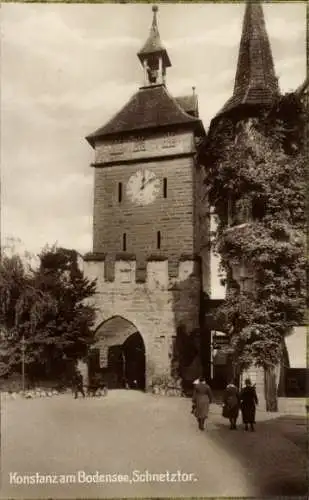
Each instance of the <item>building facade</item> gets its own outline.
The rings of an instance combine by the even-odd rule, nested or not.
[[[267,31],[261,2],[246,2],[233,93],[231,97],[213,119],[211,123],[204,149],[201,154],[201,161],[207,170],[207,160],[203,162],[203,157],[207,158],[207,143],[215,135],[219,136],[229,130],[237,148],[237,136],[240,131],[248,144],[254,149],[258,147],[255,135],[254,125],[264,113],[270,111],[280,99],[281,95],[277,77],[270,43]],[[287,395],[288,391],[283,388],[282,380],[295,369],[304,369],[298,378],[300,387],[298,394],[304,396],[305,392],[306,344],[306,328],[300,325],[292,328],[290,334],[285,340],[285,358],[277,371],[277,385],[279,395]],[[227,215],[225,225],[226,234],[232,232],[240,238],[249,226],[253,227],[263,216],[264,207],[253,202],[249,192],[236,193],[232,190],[226,199],[226,211]],[[241,258],[239,262],[230,263],[230,274],[227,278],[227,295],[232,282],[237,283],[240,291],[244,293],[254,293],[255,269]],[[256,385],[261,405],[265,405],[264,394],[264,371],[254,366],[242,374],[242,378],[249,376]],[[301,97],[306,105],[308,93],[308,80],[296,91]]]
[[[88,277],[97,278],[98,290],[95,300],[97,311],[97,354],[101,370],[114,371],[114,380],[109,382],[111,386],[136,385],[141,388],[149,388],[157,378],[169,378],[177,330],[181,328],[189,332],[199,327],[200,296],[203,287],[209,291],[210,271],[209,245],[205,245],[209,237],[208,219],[200,215],[205,208],[201,203],[202,170],[196,160],[196,147],[206,134],[198,113],[198,101],[193,88],[192,95],[174,99],[167,89],[167,71],[171,64],[169,56],[160,39],[157,22],[157,7],[153,7],[153,19],[148,39],[138,55],[144,75],[144,83],[121,110],[105,125],[86,138],[94,150],[94,178],[93,252],[84,258],[84,270]],[[127,353],[126,346],[132,336],[137,338],[135,357]],[[144,360],[136,361],[138,352],[144,352]]]
[[[114,376],[109,385],[116,387],[126,385],[148,389],[158,380],[171,378],[176,339],[179,331],[187,333],[201,331],[202,359],[193,361],[189,378],[193,379],[200,374],[202,364],[207,377],[213,378],[216,371],[223,387],[230,376],[228,364],[212,341],[217,326],[211,324],[211,299],[206,309],[200,298],[210,297],[210,230],[209,209],[203,181],[207,167],[203,162],[203,142],[207,145],[206,134],[198,112],[198,99],[193,88],[192,95],[175,98],[168,91],[168,70],[171,66],[170,57],[161,41],[157,21],[157,8],[153,6],[153,18],[148,39],[138,54],[144,77],[144,83],[118,113],[106,124],[88,136],[87,140],[94,151],[94,180],[93,251],[84,258],[84,271],[89,278],[96,278],[98,286],[94,302],[97,309],[95,356],[96,366],[107,376]],[[246,2],[233,95],[211,121],[208,138],[227,123],[236,127],[240,122],[251,141],[251,122],[272,106],[281,97],[261,2]],[[228,231],[238,231],[255,217],[247,192],[239,200],[228,199]],[[232,267],[232,278],[244,289],[253,287],[255,270],[244,264]],[[292,367],[296,336],[305,345],[305,330],[298,326],[286,341]],[[262,371],[253,367],[248,373],[256,385],[263,402],[264,383]],[[307,97],[308,83],[299,89]],[[219,359],[217,367],[213,366],[215,357]]]

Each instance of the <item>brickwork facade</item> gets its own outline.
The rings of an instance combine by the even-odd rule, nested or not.
[[[198,104],[194,89],[192,95],[175,98],[170,94],[166,86],[166,70],[172,65],[168,54],[160,39],[157,22],[157,9],[154,5],[152,25],[146,43],[138,54],[144,73],[144,86],[139,89],[113,118],[86,138],[94,150],[94,169],[93,252],[83,262],[85,275],[97,279],[98,287],[94,301],[97,309],[97,345],[104,349],[114,341],[116,345],[121,345],[138,330],[144,342],[146,362],[146,387],[150,386],[154,377],[171,375],[174,342],[179,327],[189,333],[199,327],[201,290],[203,286],[209,287],[210,277],[201,278],[203,271],[210,272],[210,251],[202,250],[200,231],[210,232],[208,223],[201,220],[201,183],[203,179],[201,170],[196,160],[196,146],[206,135],[203,125],[198,116]]]
[[[105,262],[84,261],[84,272],[91,279],[97,278],[97,293],[92,301],[97,309],[97,339],[102,346],[107,339],[108,344],[121,344],[135,331],[139,332],[144,341],[146,357],[146,387],[150,387],[154,377],[163,376],[170,377],[173,342],[176,336],[178,326],[184,325],[188,332],[199,327],[200,278],[199,267],[192,261],[184,261],[179,263],[177,277],[171,279],[168,274],[168,260],[164,261],[153,261],[147,263],[145,283],[136,283],[136,261],[116,261],[114,281],[106,281],[104,272]],[[121,325],[119,317],[124,320]]]
[[[178,262],[184,256],[195,256],[199,254],[198,210],[196,185],[199,173],[194,163],[193,133],[177,134],[174,147],[164,152],[166,136],[162,135],[145,143],[147,157],[139,152],[134,153],[130,142],[125,143],[125,153],[121,159],[127,163],[115,162],[95,169],[94,220],[93,232],[94,236],[93,252],[106,254],[112,260],[123,251],[136,255],[138,268],[145,269],[145,264],[152,255],[169,258],[170,272],[175,274]],[[145,205],[139,205],[130,199],[128,193],[128,185],[133,176],[146,169],[157,178],[158,194],[152,202]],[[105,145],[100,145],[97,157],[101,162]],[[160,159],[156,159],[157,152],[163,150],[164,154]],[[158,245],[158,232],[160,232],[160,242]],[[126,239],[124,249],[124,234]]]
[[[111,345],[121,345],[133,332],[138,331],[144,340],[146,363],[146,388],[150,387],[155,377],[170,377],[174,343],[179,325],[189,332],[199,327],[200,297],[203,284],[202,273],[210,270],[210,259],[209,246],[202,247],[201,230],[210,232],[206,222],[202,217],[202,172],[195,160],[195,136],[193,130],[178,130],[176,126],[173,131],[162,133],[155,130],[142,136],[138,133],[112,141],[108,139],[97,141],[95,148],[93,242],[93,253],[84,260],[84,271],[88,278],[97,278],[97,292],[94,301],[97,311],[97,347],[102,350]],[[154,196],[140,203],[139,198],[134,198],[134,181],[140,182],[141,176],[146,175],[155,180],[156,190]],[[204,280],[208,288],[210,279],[207,275]]]

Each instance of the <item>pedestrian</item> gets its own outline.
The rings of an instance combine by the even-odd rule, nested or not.
[[[241,391],[240,395],[242,418],[245,425],[245,430],[248,431],[250,426],[250,430],[253,431],[255,430],[254,425],[255,423],[256,405],[258,405],[258,400],[255,387],[252,385],[251,381],[248,377],[245,381],[245,387]]]
[[[193,390],[192,403],[192,411],[197,420],[199,429],[204,431],[205,425],[205,421],[208,417],[209,405],[212,401],[213,397],[212,396],[212,392],[204,377],[200,377],[198,381],[195,381]]]
[[[73,378],[73,384],[74,398],[77,399],[78,397],[78,395],[79,391],[82,395],[84,399],[85,398],[85,394],[83,386],[83,378],[81,372],[78,370],[77,370]]]
[[[223,399],[223,416],[229,419],[230,423],[230,430],[237,430],[237,419],[239,414],[240,404],[240,397],[239,390],[232,380],[226,387]]]
[[[195,417],[195,413],[196,405],[192,397],[192,404],[191,415],[192,413]],[[193,391],[194,393],[194,389],[195,385],[199,383],[199,377],[197,380],[196,378],[193,382]]]

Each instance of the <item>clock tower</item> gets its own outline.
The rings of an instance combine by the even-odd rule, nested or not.
[[[103,126],[88,136],[87,140],[94,150],[94,163],[93,252],[84,258],[85,273],[98,281],[98,292],[96,296],[97,316],[97,346],[100,352],[100,368],[107,373],[109,369],[109,352],[117,345],[120,350],[131,335],[139,331],[145,351],[145,374],[144,385],[147,389],[160,377],[170,377],[176,335],[179,328],[185,329],[188,333],[199,327],[199,301],[202,286],[207,291],[209,280],[209,228],[205,226],[205,218],[201,212],[202,172],[196,160],[196,147],[205,135],[204,126],[198,116],[197,96],[194,91],[190,96],[175,98],[169,93],[166,84],[167,69],[171,67],[170,58],[161,41],[157,21],[158,8],[154,5],[152,23],[148,39],[137,55],[143,69],[143,84],[115,116]]]

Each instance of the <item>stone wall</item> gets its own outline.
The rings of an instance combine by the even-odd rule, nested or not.
[[[115,261],[115,281],[106,281],[104,271],[105,261],[85,261],[83,270],[86,276],[91,279],[97,278],[97,293],[92,300],[97,308],[96,328],[111,318],[119,316],[130,322],[141,335],[144,341],[146,356],[146,387],[150,386],[153,378],[160,376],[170,376],[173,342],[179,325],[184,325],[187,331],[191,331],[199,326],[199,308],[201,279],[198,264],[194,261],[184,261],[179,263],[177,276],[173,279],[168,276],[168,260],[164,261],[151,261],[147,263],[145,283],[137,283],[135,277],[136,261]]]
[[[211,262],[210,239],[210,209],[208,201],[207,188],[205,184],[205,179],[206,175],[204,169],[197,164],[196,163],[195,174],[195,195],[196,217],[196,245],[197,251],[201,258],[202,286],[205,293],[210,296],[211,294]]]
[[[192,151],[194,147],[193,138],[193,132],[180,130],[175,129],[172,133],[171,131],[165,133],[152,131],[140,133],[137,131],[128,137],[121,137],[116,141],[105,138],[96,142],[95,151],[95,165],[110,164],[116,164],[120,161],[142,161],[150,157],[155,158],[166,157],[185,154]]]
[[[98,279],[98,291],[94,300],[97,310],[97,328],[111,318],[123,318],[122,326],[113,320],[110,326],[116,341],[121,342],[130,331],[124,327],[125,321],[139,332],[144,340],[146,356],[146,385],[150,385],[153,378],[170,376],[174,340],[180,325],[190,332],[199,327],[199,313],[203,271],[205,289],[209,290],[210,266],[209,247],[202,246],[201,233],[210,234],[207,218],[202,218],[202,187],[203,181],[202,172],[195,160],[196,149],[193,130],[175,129],[174,132],[150,132],[141,137],[136,133],[129,137],[124,137],[115,142],[106,140],[98,141],[95,146],[95,169],[93,239],[93,254],[87,257],[83,265],[86,276]],[[146,170],[156,177],[157,194],[151,201],[140,204],[127,189],[129,180],[137,173]],[[197,256],[202,256],[202,268],[199,260]],[[158,232],[160,232],[160,245],[158,245]],[[107,335],[105,326],[102,331]],[[126,245],[124,249],[124,233]]]
[[[196,244],[195,196],[193,180],[194,174],[194,163],[192,157],[169,159],[159,162],[150,162],[146,164],[138,163],[96,168],[95,176],[94,215],[94,234],[93,249],[94,253],[104,253],[113,256],[124,251],[123,244],[123,234],[126,233],[126,252],[135,254],[140,265],[153,255],[165,256],[176,264],[182,255],[192,255],[197,253]],[[160,182],[158,197],[151,203],[145,206],[140,206],[127,199],[126,187],[131,176],[143,167],[154,173]],[[123,195],[122,201],[118,202],[118,185],[120,181],[122,185]],[[167,178],[167,197],[163,198],[163,178]],[[159,230],[161,234],[160,249],[157,245],[157,234]]]
[[[305,398],[289,398],[279,397],[278,400],[278,408],[280,413],[283,413],[289,415],[307,415],[309,407],[309,401]]]

